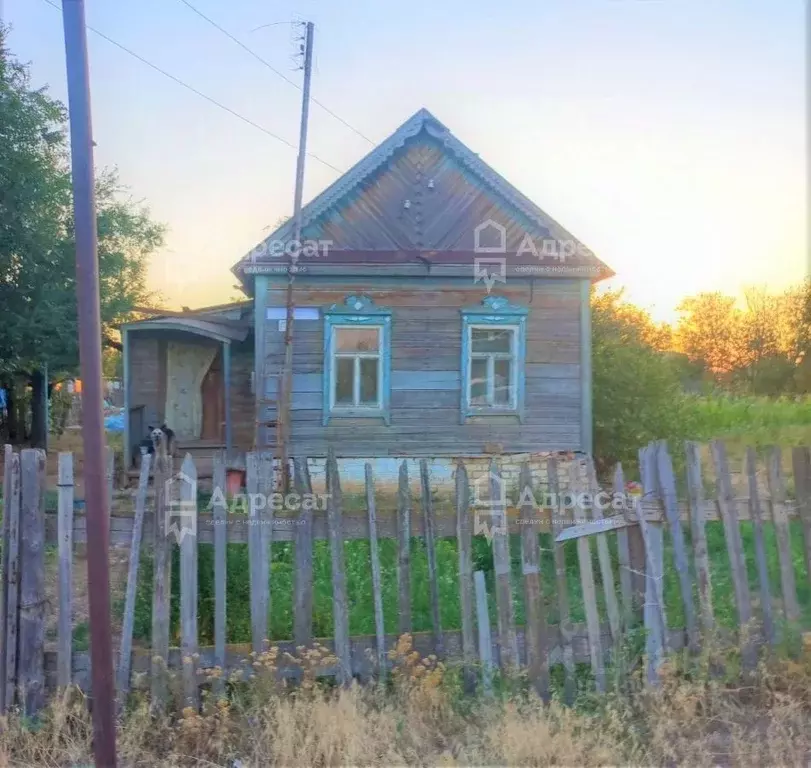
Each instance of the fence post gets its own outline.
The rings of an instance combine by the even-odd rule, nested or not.
[[[560,502],[560,494],[557,459],[550,457],[547,461],[547,476],[550,498],[555,503],[551,511],[551,523],[559,621],[559,631],[565,677],[564,682],[564,702],[569,706],[573,706],[576,690],[575,668],[572,641],[573,632],[571,621],[564,543],[555,540],[563,528],[562,509]]]
[[[430,482],[427,460],[423,459],[420,462],[421,498],[424,526],[424,536],[428,568],[429,590],[434,647],[434,654],[443,655],[443,645],[439,603],[439,593],[436,557],[435,534],[436,523],[431,495]]]
[[[549,701],[548,633],[541,581],[540,554],[536,509],[532,487],[532,477],[529,463],[525,462],[521,466],[519,484],[520,489],[521,539],[521,554],[524,589],[525,629],[525,647],[529,681],[542,700]]]
[[[302,502],[295,534],[294,620],[294,639],[296,646],[309,646],[312,641],[313,591],[313,521],[312,486],[307,457],[294,459],[294,481],[297,492],[303,501],[306,496],[311,502]]]
[[[596,690],[601,693],[605,692],[605,671],[596,591],[590,545],[588,536],[580,536],[576,541],[579,568],[587,631],[591,665],[595,680]],[[580,476],[580,463],[577,459],[569,465],[570,492],[580,494],[582,490],[582,484]],[[585,518],[580,518],[578,522],[583,522]]]
[[[261,464],[259,454],[254,451],[246,455],[246,482],[249,508],[248,535],[249,568],[250,574],[250,605],[252,648],[253,654],[261,654],[265,649],[265,640],[268,636],[268,622],[266,593],[268,589],[268,585],[264,578],[264,569],[263,562],[268,556],[267,550],[263,551],[264,534],[261,529],[263,518],[259,505],[260,501],[266,503],[266,499],[261,498],[260,485]]]
[[[736,504],[733,491],[725,444],[718,439],[711,443],[718,482],[718,502],[723,521],[739,619],[743,666],[751,671],[757,665],[757,653],[751,628],[752,612],[747,571]]]
[[[703,476],[698,446],[695,442],[687,441],[685,447],[687,470],[687,483],[689,499],[692,543],[693,547],[702,628],[706,632],[712,631],[714,624],[712,601],[711,578],[705,524]]]
[[[763,515],[757,483],[757,460],[754,448],[747,446],[744,462],[744,469],[748,483],[750,519],[753,525],[756,563],[759,578],[761,610],[764,636],[770,645],[775,645],[776,639],[773,617],[771,592],[766,555],[763,526]]]
[[[168,536],[166,512],[169,501],[166,496],[167,484],[172,472],[171,458],[167,456],[157,455],[154,474],[155,508],[153,558],[153,588],[151,642],[151,670],[150,677],[152,704],[153,709],[161,710],[166,704],[168,693],[168,666],[171,588],[171,546]]]
[[[3,715],[13,704],[17,680],[17,655],[19,591],[19,535],[21,476],[20,455],[8,450],[12,446],[6,446],[5,458],[3,550],[4,569],[3,574],[3,586],[5,597],[3,620],[3,657],[2,702],[2,711]]]
[[[463,677],[466,692],[472,693],[475,686],[473,664],[475,660],[475,645],[473,631],[473,595],[474,589],[473,578],[472,541],[471,521],[469,506],[469,483],[466,469],[460,458],[456,467],[456,512],[458,551],[460,600],[462,631],[462,646],[464,666]]]
[[[328,532],[330,544],[333,595],[334,642],[335,654],[338,660],[338,682],[346,687],[351,683],[352,677],[345,567],[342,514],[342,502],[339,473],[334,451],[330,447],[327,462],[327,481],[328,497],[327,504]]]
[[[191,456],[187,453],[181,468],[181,475],[179,479],[180,513],[182,518],[178,532],[180,551],[180,611],[184,697],[184,706],[191,707],[196,711],[198,704],[197,675],[196,671],[198,650],[197,611],[198,586],[197,549],[197,471]]]
[[[783,596],[784,613],[788,623],[795,626],[800,618],[800,610],[797,598],[793,559],[791,549],[790,532],[786,509],[786,498],[785,485],[781,468],[781,450],[777,447],[773,447],[769,453],[768,478],[772,518],[774,523],[780,566],[781,588]]]
[[[403,460],[400,467],[398,485],[398,563],[397,572],[398,594],[398,631],[401,635],[411,632],[410,556],[411,518],[411,501],[408,477],[407,461]]]
[[[123,707],[129,688],[133,628],[142,535],[152,455],[142,455],[130,552],[124,614],[117,672],[118,708]]]
[[[57,676],[59,688],[65,688],[72,683],[72,576],[74,488],[73,455],[69,451],[58,454],[58,535],[59,581],[58,648]]]
[[[617,531],[617,545],[623,620],[624,629],[628,629],[632,626],[634,619],[634,613],[632,593],[632,570],[629,543],[629,532],[627,527]],[[614,494],[617,499],[625,496],[625,483],[622,465],[618,463],[615,469],[613,481]]]
[[[373,473],[371,464],[367,462],[365,466],[365,485],[369,527],[370,553],[372,575],[373,601],[375,624],[377,659],[378,674],[381,681],[385,676],[387,667],[386,660],[381,574],[381,568],[378,549],[377,524]]]
[[[224,679],[226,660],[225,654],[226,638],[226,604],[228,516],[226,469],[226,454],[220,451],[214,456],[213,473],[213,482],[214,496],[212,500],[214,531],[214,580],[215,602],[214,632],[215,652],[215,664],[219,669],[219,675],[214,679],[213,689],[216,696],[222,696],[225,688]]]
[[[473,574],[474,578],[478,636],[479,656],[483,672],[482,684],[484,693],[488,695],[492,693],[492,678],[493,674],[492,645],[487,594],[484,571],[477,571]]]
[[[659,671],[667,644],[667,625],[663,592],[663,532],[661,522],[649,523],[646,519],[641,505],[637,505],[637,512],[645,553],[645,584],[644,622],[646,630],[647,678],[649,685],[659,685]],[[655,445],[652,443],[639,451],[639,463],[644,495],[643,498],[656,493],[656,472]]]
[[[37,449],[28,449],[21,452],[22,494],[20,564],[20,600],[18,682],[21,704],[26,715],[34,715],[44,705],[44,569],[45,453]]]
[[[696,654],[700,648],[692,594],[692,587],[686,546],[679,512],[675,480],[672,464],[668,451],[666,441],[662,440],[655,445],[657,483],[670,531],[674,558],[681,592],[689,649]]]
[[[493,522],[492,545],[496,593],[496,604],[498,620],[499,646],[499,662],[503,673],[517,669],[519,661],[512,598],[511,565],[506,504],[505,482],[501,476],[495,458],[491,458],[489,466],[489,481],[490,503]]]

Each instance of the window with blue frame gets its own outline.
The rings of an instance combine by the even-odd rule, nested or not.
[[[324,311],[324,345],[323,424],[327,423],[331,417],[381,417],[390,424],[391,310],[377,307],[368,296],[347,296],[343,304],[331,306]]]
[[[487,296],[481,305],[462,309],[462,420],[469,416],[484,415],[514,414],[523,419],[524,405],[527,308],[509,303],[504,297]]]

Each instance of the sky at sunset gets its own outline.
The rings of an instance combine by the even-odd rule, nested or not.
[[[405,3],[379,0],[189,0],[297,83],[291,26],[282,23],[252,32],[259,25],[308,19],[316,23],[313,95],[376,144],[421,106],[427,107],[473,150],[580,239],[618,273],[610,284],[626,287],[628,297],[662,319],[671,319],[682,296],[716,289],[735,294],[750,284],[780,289],[803,278],[808,272],[806,179],[805,4],[799,0],[418,0]],[[218,303],[237,296],[230,267],[292,209],[295,150],[193,94],[90,32],[91,81],[97,166],[118,166],[121,178],[169,229],[166,246],[150,266],[150,284],[172,306]],[[186,82],[294,145],[297,140],[300,93],[177,0],[86,0],[89,24]],[[44,0],[1,0],[11,51],[31,65],[35,84],[48,84],[56,97],[66,98],[61,14]],[[335,168],[346,170],[373,146],[316,105],[312,106],[309,150]],[[338,177],[334,169],[310,157],[306,168],[305,202]]]

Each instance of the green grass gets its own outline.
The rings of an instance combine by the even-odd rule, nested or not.
[[[349,627],[351,635],[374,634],[374,627],[369,542],[355,539],[344,544],[349,610]],[[248,549],[245,544],[230,544],[227,553],[227,640],[232,643],[251,642]],[[293,545],[287,541],[272,544],[270,632],[271,640],[291,639],[293,624]],[[707,524],[708,548],[711,562],[713,603],[716,619],[721,626],[734,628],[737,624],[732,582],[722,523],[713,520]],[[457,546],[455,539],[437,539],[437,558],[441,621],[443,629],[459,629],[460,623]],[[315,637],[330,637],[333,633],[331,565],[328,541],[314,542],[313,573],[313,628]],[[411,585],[413,631],[429,631],[431,627],[427,559],[423,540],[411,539]],[[198,624],[201,644],[213,644],[214,606],[213,567],[213,546],[199,546],[199,583]],[[380,546],[385,632],[397,633],[396,541],[382,538]],[[801,523],[792,520],[792,552],[798,596],[805,626],[811,626],[811,590],[804,563]],[[151,558],[147,552],[142,560],[137,596],[135,636],[147,643],[151,632]],[[666,532],[664,590],[669,626],[684,626],[683,608],[670,543]],[[559,623],[550,535],[540,534],[542,553],[542,581],[548,623]],[[576,545],[567,541],[564,547],[572,622],[585,622]],[[474,570],[484,570],[490,596],[491,622],[496,626],[492,555],[487,541],[481,536],[474,537]],[[780,574],[773,527],[765,525],[767,559],[775,617],[779,617]],[[523,597],[518,536],[511,537],[513,599],[517,625],[524,622]],[[741,524],[753,605],[759,601],[759,588],[755,563],[752,525],[746,521]],[[178,642],[179,558],[175,547],[172,583],[172,633]],[[595,549],[592,545],[593,569],[598,585],[599,614],[605,619],[604,597]],[[618,571],[615,537],[609,535],[616,579]],[[689,548],[689,531],[684,530]]]

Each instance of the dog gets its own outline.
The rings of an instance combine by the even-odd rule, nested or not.
[[[148,426],[148,437],[143,439],[140,444],[140,452],[142,456],[146,454],[155,455],[159,461],[174,456],[176,444],[175,432],[164,423],[159,427]]]

